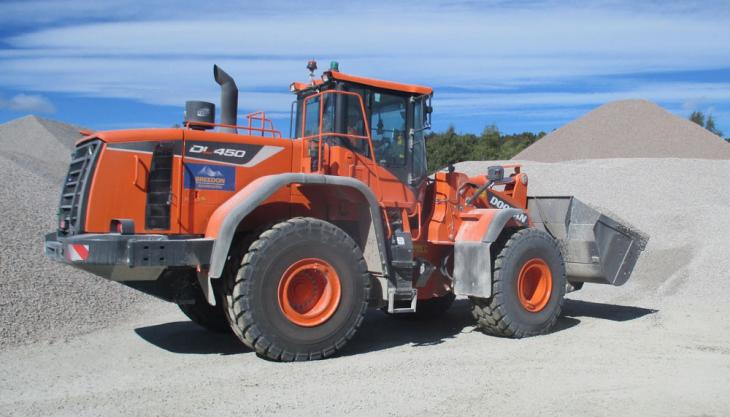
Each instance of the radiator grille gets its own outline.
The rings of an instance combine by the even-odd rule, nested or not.
[[[174,154],[173,144],[164,142],[157,145],[153,153],[149,177],[149,185],[147,193],[145,224],[145,228],[149,230],[154,229],[170,229],[170,223],[172,165]]]
[[[77,146],[72,154],[71,161],[62,189],[58,215],[59,221],[59,233],[66,235],[82,234],[85,220],[88,191],[102,143],[99,139],[85,142]]]

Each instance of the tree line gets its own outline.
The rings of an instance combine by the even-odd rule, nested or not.
[[[428,168],[430,172],[458,162],[472,160],[506,160],[511,158],[547,134],[542,131],[538,133],[526,132],[515,134],[502,134],[495,125],[487,126],[480,135],[470,134],[458,134],[452,124],[446,131],[429,133],[426,137]],[[698,110],[689,115],[689,120],[703,127],[714,134],[723,137],[723,133],[717,128],[715,118],[711,115],[706,115]],[[725,138],[726,141],[730,142],[730,138]]]
[[[428,168],[430,172],[454,163],[470,160],[505,160],[509,159],[547,134],[543,132],[536,133],[526,132],[516,134],[502,134],[494,124],[486,127],[480,135],[470,134],[460,134],[456,132],[454,126],[450,126],[445,132],[432,132],[427,135],[426,140],[428,163]]]
[[[689,120],[703,127],[712,133],[718,136],[723,137],[723,132],[716,127],[716,123],[714,118],[712,114],[705,116],[704,112],[698,111],[693,111],[689,117]],[[730,137],[725,139],[726,141],[730,141]]]

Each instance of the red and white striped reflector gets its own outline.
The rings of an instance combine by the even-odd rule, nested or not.
[[[89,256],[89,245],[77,244],[68,244],[66,254],[68,259],[72,261],[86,261]]]

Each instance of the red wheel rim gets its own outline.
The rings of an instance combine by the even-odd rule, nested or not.
[[[281,310],[286,318],[293,323],[305,327],[312,327],[320,325],[332,317],[339,304],[341,296],[341,290],[339,277],[335,269],[326,261],[316,258],[306,258],[293,263],[283,274],[278,285],[278,300]]]
[[[542,311],[549,302],[552,289],[552,274],[548,265],[542,259],[534,258],[527,261],[523,266],[520,271],[517,282],[518,297],[521,304],[525,310],[535,313]]]

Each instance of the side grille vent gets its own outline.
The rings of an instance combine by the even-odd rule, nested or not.
[[[91,180],[102,143],[100,140],[92,140],[79,145],[72,154],[69,169],[62,188],[59,209],[59,233],[65,235],[72,235],[82,233],[85,221],[87,197]]]
[[[145,229],[161,229],[166,230],[170,228],[171,190],[172,166],[174,152],[172,143],[160,143],[155,148],[153,153],[149,176],[145,220]]]

